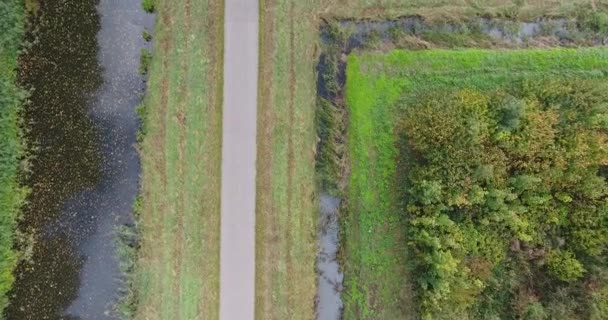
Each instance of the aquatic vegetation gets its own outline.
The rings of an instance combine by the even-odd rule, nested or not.
[[[143,0],[142,2],[142,6],[145,11],[151,13],[155,11],[155,0]]]
[[[20,166],[23,156],[23,145],[21,132],[19,126],[19,112],[27,94],[17,86],[17,62],[24,29],[24,11],[23,2],[16,0],[9,0],[0,4],[0,55],[0,311],[7,305],[8,301],[6,295],[14,280],[13,271],[18,260],[18,254],[13,249],[16,224],[26,192],[19,184],[18,178]]]
[[[149,49],[143,48],[145,49],[141,49],[140,55],[140,59],[139,72],[142,75],[146,75],[148,72],[149,68],[152,58],[152,54]]]
[[[148,30],[144,30],[142,33],[142,38],[147,42],[151,41],[152,40],[152,36],[150,32]]]

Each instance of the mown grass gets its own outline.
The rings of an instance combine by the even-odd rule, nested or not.
[[[17,86],[17,74],[18,60],[25,23],[25,9],[22,1],[14,0],[0,2],[0,55],[0,314],[8,303],[7,293],[10,289],[14,281],[13,271],[18,261],[18,253],[13,250],[14,239],[17,220],[26,191],[19,183],[19,170],[24,148],[20,128],[19,112],[26,96],[25,92]]]
[[[312,45],[316,40],[315,23],[310,14],[316,7],[316,3],[307,1],[265,0],[261,2],[260,95],[258,106],[258,139],[256,225],[256,319],[310,319],[314,317],[316,239],[316,206],[313,200],[314,154],[315,139],[314,126],[314,108],[305,108],[315,104],[313,65],[300,62],[310,60],[314,56]]]
[[[441,92],[458,88],[474,88],[480,90],[491,90],[520,80],[537,81],[562,77],[603,78],[608,70],[608,49],[566,49],[506,51],[478,50],[474,49],[455,51],[440,50],[424,51],[393,51],[385,55],[364,53],[349,55],[347,70],[346,97],[350,118],[348,139],[351,162],[348,198],[348,215],[342,220],[344,250],[343,254],[345,277],[345,318],[401,319],[414,317],[418,306],[412,304],[412,298],[408,288],[413,286],[408,276],[407,248],[403,209],[399,207],[399,195],[403,192],[397,183],[398,169],[404,164],[398,163],[398,151],[395,130],[401,112],[408,112],[398,108],[396,103],[415,99],[418,93]]]
[[[157,20],[154,36],[154,55],[150,63],[148,88],[143,107],[138,113],[145,116],[141,146],[142,173],[140,226],[142,236],[135,281],[138,300],[135,319],[216,319],[219,315],[219,258],[221,147],[221,74],[223,63],[223,3],[214,1],[196,1],[184,0],[178,3],[158,0],[154,2]]]

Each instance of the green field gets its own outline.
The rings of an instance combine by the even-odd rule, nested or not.
[[[605,140],[606,93],[608,62],[608,49],[569,49],[498,51],[469,50],[393,51],[387,54],[353,54],[348,57],[346,95],[350,119],[348,135],[351,170],[348,192],[348,214],[342,219],[346,288],[345,294],[345,318],[375,318],[390,319],[423,317],[429,319],[602,319],[606,311],[605,298],[608,286],[605,276],[605,244],[591,239],[605,239],[606,222],[605,181],[597,176],[598,168],[606,163]],[[501,128],[500,120],[515,112],[501,105],[513,97],[526,106],[517,116],[521,127],[511,132]],[[524,177],[537,176],[539,186],[519,192],[506,182]],[[595,209],[584,215],[577,206],[564,204],[570,196]],[[475,180],[476,168],[496,168],[483,183]],[[506,189],[513,193],[498,210],[494,202]],[[525,253],[508,249],[513,240],[532,248]],[[533,261],[521,257],[533,253],[543,256]],[[584,291],[591,281],[598,287]],[[555,241],[565,241],[567,245],[555,246]],[[585,181],[597,183],[594,187],[586,186]],[[581,266],[588,272],[578,275]],[[554,151],[542,153],[543,147]],[[511,218],[497,218],[504,213]]]
[[[25,191],[19,184],[18,178],[21,159],[23,155],[23,144],[19,127],[19,111],[26,95],[17,85],[17,61],[25,24],[25,9],[23,3],[17,0],[11,0],[0,3],[0,57],[0,312],[6,307],[8,300],[6,296],[14,280],[12,272],[16,265],[19,256],[13,249],[15,228],[21,205],[25,197]]]

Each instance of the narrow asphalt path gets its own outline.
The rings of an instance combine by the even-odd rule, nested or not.
[[[258,30],[259,8],[258,0],[225,0],[224,59],[224,89],[222,162],[221,215],[220,286],[220,320],[243,320],[254,319],[255,249],[255,184],[257,91],[258,69]]]

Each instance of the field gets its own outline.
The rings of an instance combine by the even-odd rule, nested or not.
[[[21,1],[11,0],[0,3],[0,27],[3,31],[0,35],[0,236],[0,314],[8,302],[6,295],[10,289],[14,279],[12,272],[18,260],[18,255],[13,249],[16,222],[20,212],[20,208],[25,195],[25,190],[19,186],[19,176],[20,164],[23,154],[23,144],[19,127],[19,111],[26,95],[17,85],[17,67],[18,57],[25,25],[25,9]]]
[[[223,5],[215,1],[194,1],[186,0],[178,4],[168,1],[156,1],[157,21],[154,36],[154,54],[149,70],[148,91],[139,112],[143,118],[141,156],[143,171],[139,210],[140,231],[142,236],[132,302],[137,307],[135,319],[213,319],[219,316],[219,244],[220,214],[222,66],[223,52]]]
[[[527,1],[523,3],[499,1],[450,1],[446,0],[424,1],[315,1],[265,0],[261,3],[261,33],[260,90],[258,109],[258,170],[256,268],[256,316],[262,319],[301,318],[314,319],[316,232],[318,209],[316,198],[318,177],[314,175],[317,138],[315,131],[316,87],[316,66],[320,54],[324,49],[319,40],[319,29],[323,22],[344,18],[386,19],[406,15],[419,15],[430,20],[459,21],[471,16],[505,17],[523,21],[542,16],[576,17],[579,11],[606,7],[606,1]],[[355,317],[360,302],[374,297],[366,292],[351,292],[347,290],[344,295],[347,319]],[[343,241],[346,250],[358,251],[364,244],[361,239],[350,238]],[[350,220],[357,221],[361,214],[357,212],[350,212]],[[370,233],[366,239],[373,236],[382,242],[383,234]],[[396,288],[386,288],[385,296],[400,290]]]
[[[345,271],[344,319],[469,318],[575,319],[579,317],[600,320],[608,314],[605,260],[603,200],[605,187],[595,174],[607,163],[603,153],[604,95],[596,89],[606,87],[607,52],[600,49],[570,49],[505,51],[463,50],[392,51],[387,54],[357,52],[347,57],[333,57],[347,63],[343,124],[348,132],[333,132],[335,140],[342,140],[345,155],[329,179],[319,165],[320,117],[324,109],[317,96],[317,65],[321,54],[333,49],[320,41],[320,26],[342,19],[384,20],[411,14],[435,23],[462,22],[476,16],[526,22],[539,17],[565,18],[580,28],[602,34],[608,31],[607,0],[550,1],[458,0],[261,0],[256,217],[256,317],[260,319],[310,319],[315,318],[318,194],[328,180],[346,203],[341,213],[341,261]],[[142,171],[141,198],[137,204],[139,239],[136,269],[122,314],[139,319],[218,319],[222,105],[223,9],[222,1],[145,1],[143,5],[159,14],[153,38],[155,48],[146,70],[149,74],[148,91],[139,112],[143,120],[140,143]],[[16,85],[18,56],[23,31],[25,6],[35,11],[36,1],[8,0],[0,5],[0,142],[0,309],[8,302],[4,296],[13,282],[12,271],[20,255],[13,251],[15,225],[25,192],[19,185],[19,171],[23,155],[18,114],[25,95]],[[429,156],[414,148],[430,137],[453,143],[449,136],[433,136],[447,127],[460,134],[461,123],[437,123],[433,111],[447,120],[467,109],[465,101],[482,109],[481,122],[464,122],[475,130],[490,130],[478,152],[464,155],[495,154],[487,163],[509,167],[509,175],[493,176],[489,166],[467,167],[466,158],[441,158],[442,150],[425,147],[440,160],[432,166],[419,159]],[[561,141],[555,142],[555,152],[545,156],[555,163],[569,163],[577,170],[566,184],[560,177],[547,181],[537,177],[516,179],[512,163],[533,167],[542,161],[509,154],[514,133],[502,127],[518,127],[523,105],[528,109],[526,124],[536,119],[539,129],[520,139],[525,142],[536,137],[558,137],[584,148],[559,149]],[[473,195],[504,192],[509,178],[525,184],[546,183],[538,190],[526,185],[519,194],[531,203],[507,203],[510,219],[460,220],[456,216],[469,209],[483,211],[485,206],[472,207]],[[473,189],[469,181],[444,167],[447,163],[503,182],[483,185],[486,190]],[[443,173],[471,189],[471,195],[449,194],[438,177]],[[470,42],[427,34],[423,40],[450,47],[471,46]],[[508,95],[515,97],[513,105],[502,106],[506,123],[500,124],[492,104]],[[592,110],[579,122],[580,111],[564,112],[571,101]],[[574,199],[588,206],[577,211],[568,204]],[[423,119],[435,133],[416,126],[416,119]],[[540,126],[542,122],[565,127],[561,132]],[[524,144],[530,154],[544,144]],[[560,210],[573,210],[570,220],[556,213]],[[473,245],[471,233],[487,242]],[[522,286],[523,278],[543,280]],[[539,167],[533,174],[543,177],[546,167]],[[539,206],[534,216],[520,207],[534,208]],[[433,112],[415,114],[416,107]],[[432,106],[451,105],[439,112]],[[501,162],[499,148],[509,161]],[[504,238],[491,237],[497,229]],[[491,292],[509,292],[503,297]],[[425,188],[406,188],[417,184]]]
[[[413,161],[399,147],[409,136],[417,133],[406,130],[424,131],[411,124],[404,129],[399,127],[409,111],[408,106],[417,104],[425,94],[440,96],[446,92],[469,89],[483,92],[511,86],[522,81],[539,82],[562,78],[591,79],[597,89],[606,85],[604,75],[608,67],[606,61],[607,51],[603,49],[556,49],[548,50],[494,51],[475,50],[455,51],[440,50],[424,51],[393,51],[385,55],[373,54],[352,54],[348,60],[346,98],[350,116],[349,133],[349,147],[352,166],[348,194],[350,215],[343,222],[345,229],[345,244],[346,302],[345,317],[350,318],[400,318],[408,314],[423,313],[427,318],[440,319],[454,317],[465,318],[465,314],[429,313],[427,303],[420,289],[424,280],[432,274],[431,258],[416,254],[415,260],[404,261],[410,250],[425,252],[425,248],[417,246],[421,240],[415,238],[418,225],[412,221],[421,213],[413,214],[404,212],[404,206],[416,202],[403,199],[405,193],[411,197],[414,192],[404,191],[409,186],[417,186],[414,180],[404,180]],[[449,132],[450,120],[430,117],[430,126],[437,130],[436,141],[440,141],[443,131]],[[492,242],[504,256],[510,236]],[[405,288],[416,287],[417,294],[415,308],[409,295],[403,293]],[[415,283],[409,283],[405,266],[416,269]],[[465,296],[465,285],[459,284],[451,289]],[[467,315],[473,319],[488,318],[489,314]],[[424,123],[425,119],[420,113],[414,113],[419,117],[410,121]],[[446,298],[444,309],[450,310],[449,303],[455,303]],[[453,172],[445,180],[455,179],[459,176]],[[472,148],[466,156],[475,158]],[[402,129],[404,137],[395,134]],[[562,318],[574,317],[573,312]],[[456,235],[449,241],[458,241]],[[453,170],[463,163],[456,163]],[[560,316],[551,314],[555,319]]]

